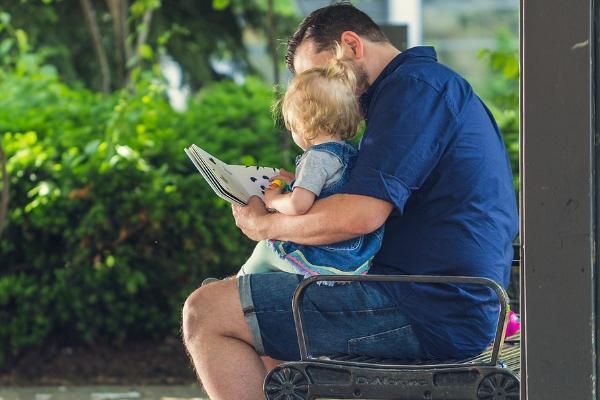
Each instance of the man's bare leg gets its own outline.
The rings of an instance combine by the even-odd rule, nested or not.
[[[183,311],[183,330],[185,345],[192,359],[198,375],[210,399],[215,400],[247,399],[254,400],[263,399],[262,385],[266,372],[265,366],[252,345],[252,336],[241,309],[236,279],[212,283],[198,289],[189,296],[185,303]]]
[[[283,363],[284,361],[277,360],[266,356],[262,357],[261,356],[262,361],[267,373],[274,368],[279,365]]]
[[[265,368],[267,373],[274,368],[279,365],[283,363],[284,361],[274,359],[270,357],[266,356],[262,356],[261,359]],[[208,278],[203,281],[202,286],[206,286],[206,285],[224,280],[233,280],[237,282],[237,276],[229,276],[225,278],[221,279],[212,278]]]

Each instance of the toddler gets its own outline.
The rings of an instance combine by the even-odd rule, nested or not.
[[[343,59],[339,45],[335,57],[325,66],[310,69],[296,76],[292,79],[282,102],[282,114],[286,127],[291,132],[294,142],[305,151],[301,156],[297,157],[295,175],[282,174],[274,179],[270,189],[265,192],[264,201],[269,209],[289,215],[302,215],[309,211],[316,200],[338,193],[346,182],[357,156],[357,150],[346,141],[357,134],[362,119],[356,95],[356,77],[352,65]],[[333,244],[317,246],[308,246],[295,243],[269,240],[259,242],[250,258],[242,267],[237,275],[281,271],[310,276],[320,274],[367,274],[373,255],[380,249],[383,233],[383,226],[373,233]]]

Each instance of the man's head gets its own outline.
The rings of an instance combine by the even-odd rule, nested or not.
[[[291,72],[295,73],[304,71],[313,67],[323,65],[333,56],[336,43],[340,43],[348,59],[355,64],[355,68],[359,79],[359,89],[364,89],[368,86],[367,79],[368,67],[365,63],[365,46],[375,44],[391,46],[389,41],[382,32],[378,25],[366,14],[356,8],[350,2],[342,2],[324,7],[314,11],[304,19],[296,31],[288,40],[288,50],[286,56],[286,63]]]

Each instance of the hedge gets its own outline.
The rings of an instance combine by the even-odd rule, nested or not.
[[[51,66],[38,66],[33,59],[11,70],[0,71],[0,137],[7,153],[11,185],[9,217],[0,241],[0,359],[6,363],[25,349],[51,345],[120,341],[142,336],[158,338],[179,333],[181,306],[187,295],[207,276],[222,276],[234,273],[248,255],[252,245],[235,227],[228,204],[214,195],[182,151],[185,146],[195,143],[228,162],[279,166],[289,165],[280,148],[282,134],[273,124],[270,112],[274,94],[269,86],[253,78],[240,85],[227,81],[211,84],[193,97],[186,112],[177,113],[169,106],[163,84],[152,75],[138,77],[136,84],[115,94],[106,95],[66,86]]]

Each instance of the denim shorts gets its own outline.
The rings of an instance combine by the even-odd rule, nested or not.
[[[356,282],[348,284],[324,285],[312,285],[306,290],[302,307],[308,355],[316,357],[338,353],[343,353],[409,360],[423,359],[427,357],[406,316],[399,312],[396,301],[378,284],[373,282],[365,283]],[[245,275],[238,277],[238,287],[241,303],[245,318],[252,332],[255,350],[261,355],[266,355],[278,360],[291,361],[299,359],[299,350],[292,310],[292,299],[294,291],[304,276],[281,272]]]

